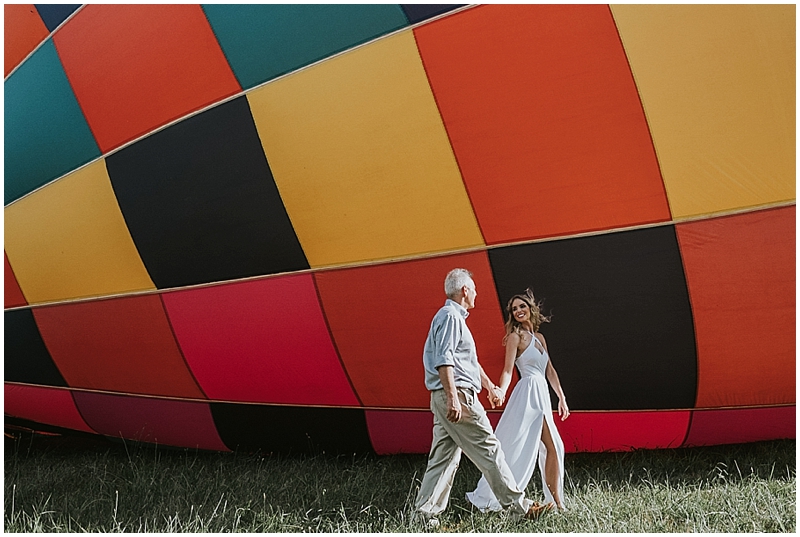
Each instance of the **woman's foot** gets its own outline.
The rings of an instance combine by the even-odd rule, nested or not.
[[[541,504],[538,502],[534,502],[528,510],[524,516],[525,519],[533,520],[537,519],[542,515],[555,509],[555,503],[549,503],[545,505]]]

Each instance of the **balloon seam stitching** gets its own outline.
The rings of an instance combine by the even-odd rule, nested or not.
[[[613,23],[619,43],[627,64],[629,73],[637,94],[638,99],[642,115],[646,125],[651,149],[652,149],[659,175],[661,189],[666,206],[671,219],[674,217],[673,211],[662,168],[658,150],[656,146],[649,118],[634,70],[631,64],[623,38],[613,12],[611,5],[607,5],[608,12]]]
[[[202,387],[199,381],[195,375],[190,365],[180,344],[180,342],[175,332],[173,324],[165,303],[164,302],[162,294],[158,295],[160,305],[165,317],[170,330],[170,332],[186,369],[200,392],[206,399],[209,399],[208,395]]]
[[[670,226],[677,226],[687,224],[791,207],[796,206],[796,201],[792,200],[721,212],[679,218],[674,220],[603,230],[599,230],[569,235],[563,235],[453,250],[448,251],[419,254],[400,257],[322,266],[290,272],[282,272],[221,281],[209,282],[178,287],[157,289],[148,289],[97,296],[84,297],[27,304],[3,309],[8,311],[121,298],[183,291],[236,283],[241,283],[271,278],[292,276],[337,270],[343,270],[446,257],[486,251],[502,248],[598,236]],[[13,269],[13,265],[9,257],[9,266]]]
[[[314,274],[312,272],[311,277],[312,282],[323,319],[328,335],[336,353],[340,365],[354,396],[362,408],[363,406],[363,401],[358,393],[346,367],[329,322],[317,281]]]
[[[686,290],[687,297],[689,302],[689,310],[692,320],[692,325],[693,329],[692,333],[694,345],[695,357],[695,378],[694,403],[696,407],[699,398],[700,390],[700,351],[698,339],[698,328],[696,316],[694,314],[694,304],[692,288],[690,284],[689,272],[684,257],[680,234],[676,226],[675,233],[675,238],[680,259],[683,276],[683,280]],[[689,428],[687,428],[686,435],[683,442],[685,442],[689,434]],[[690,418],[690,426],[691,424],[691,416]]]
[[[416,33],[412,31],[416,52],[425,74],[428,87],[434,100],[439,119],[448,141],[450,152],[458,170],[461,183],[468,200],[473,218],[484,244],[487,244],[486,234],[478,217],[472,195],[465,179],[462,165],[456,153],[451,134],[442,113],[438,98],[432,82],[429,73],[425,60],[421,52]]]
[[[23,64],[27,62],[29,58],[45,44],[47,40],[52,38],[56,32],[82,10],[88,4],[82,4],[67,17],[51,32],[22,60],[4,77],[4,82],[8,80]],[[41,15],[39,15],[39,16],[41,20]]]
[[[351,409],[377,411],[430,412],[429,408],[425,407],[413,408],[404,408],[380,406],[324,405],[317,404],[279,403],[228,400],[185,398],[170,396],[123,392],[66,386],[54,386],[11,381],[4,381],[5,385],[61,390],[65,390],[70,392],[129,397],[179,402],[210,404],[224,404],[262,406],[337,409]],[[796,402],[755,405],[751,405],[694,408],[660,408],[622,409],[602,409],[570,410],[571,413],[582,414],[622,413],[669,412],[723,411],[742,410],[751,410],[796,407]],[[499,413],[503,410],[490,410],[486,412]]]
[[[97,434],[102,434],[90,424],[83,412],[75,397],[75,391],[68,389],[70,397],[77,412],[79,416],[83,422],[87,427],[89,429]]]
[[[695,412],[690,412],[689,414],[689,418],[685,434],[683,440],[679,445],[678,447],[684,446],[688,440],[690,434],[693,421],[694,413]]]

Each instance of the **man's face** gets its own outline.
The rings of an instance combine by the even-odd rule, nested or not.
[[[466,305],[466,309],[474,308],[475,304],[475,300],[477,296],[477,293],[474,282],[470,280],[470,281],[464,288],[465,297]]]

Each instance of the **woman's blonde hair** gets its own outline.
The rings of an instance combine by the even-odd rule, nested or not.
[[[506,308],[507,320],[505,324],[505,335],[503,339],[503,345],[505,345],[511,333],[516,333],[521,336],[523,332],[522,326],[514,317],[511,310],[513,302],[518,299],[526,303],[531,310],[530,318],[534,332],[538,330],[543,323],[550,322],[550,316],[545,316],[541,311],[541,302],[536,302],[533,292],[529,287],[524,294],[518,294],[511,297],[508,302]]]

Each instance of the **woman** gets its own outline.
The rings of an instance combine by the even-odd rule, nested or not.
[[[546,509],[559,508],[564,509],[563,496],[564,452],[563,443],[555,426],[545,375],[559,398],[558,411],[562,421],[568,418],[570,412],[557,374],[549,359],[545,339],[538,331],[541,324],[550,321],[540,311],[529,288],[525,294],[513,296],[507,306],[508,319],[505,325],[506,335],[503,342],[506,347],[504,368],[500,377],[501,405],[511,381],[513,368],[517,366],[522,376],[512,392],[495,432],[519,488],[525,490],[533,474],[537,458],[542,478]],[[500,511],[501,507],[483,476],[474,491],[467,494],[467,499],[482,511]]]

